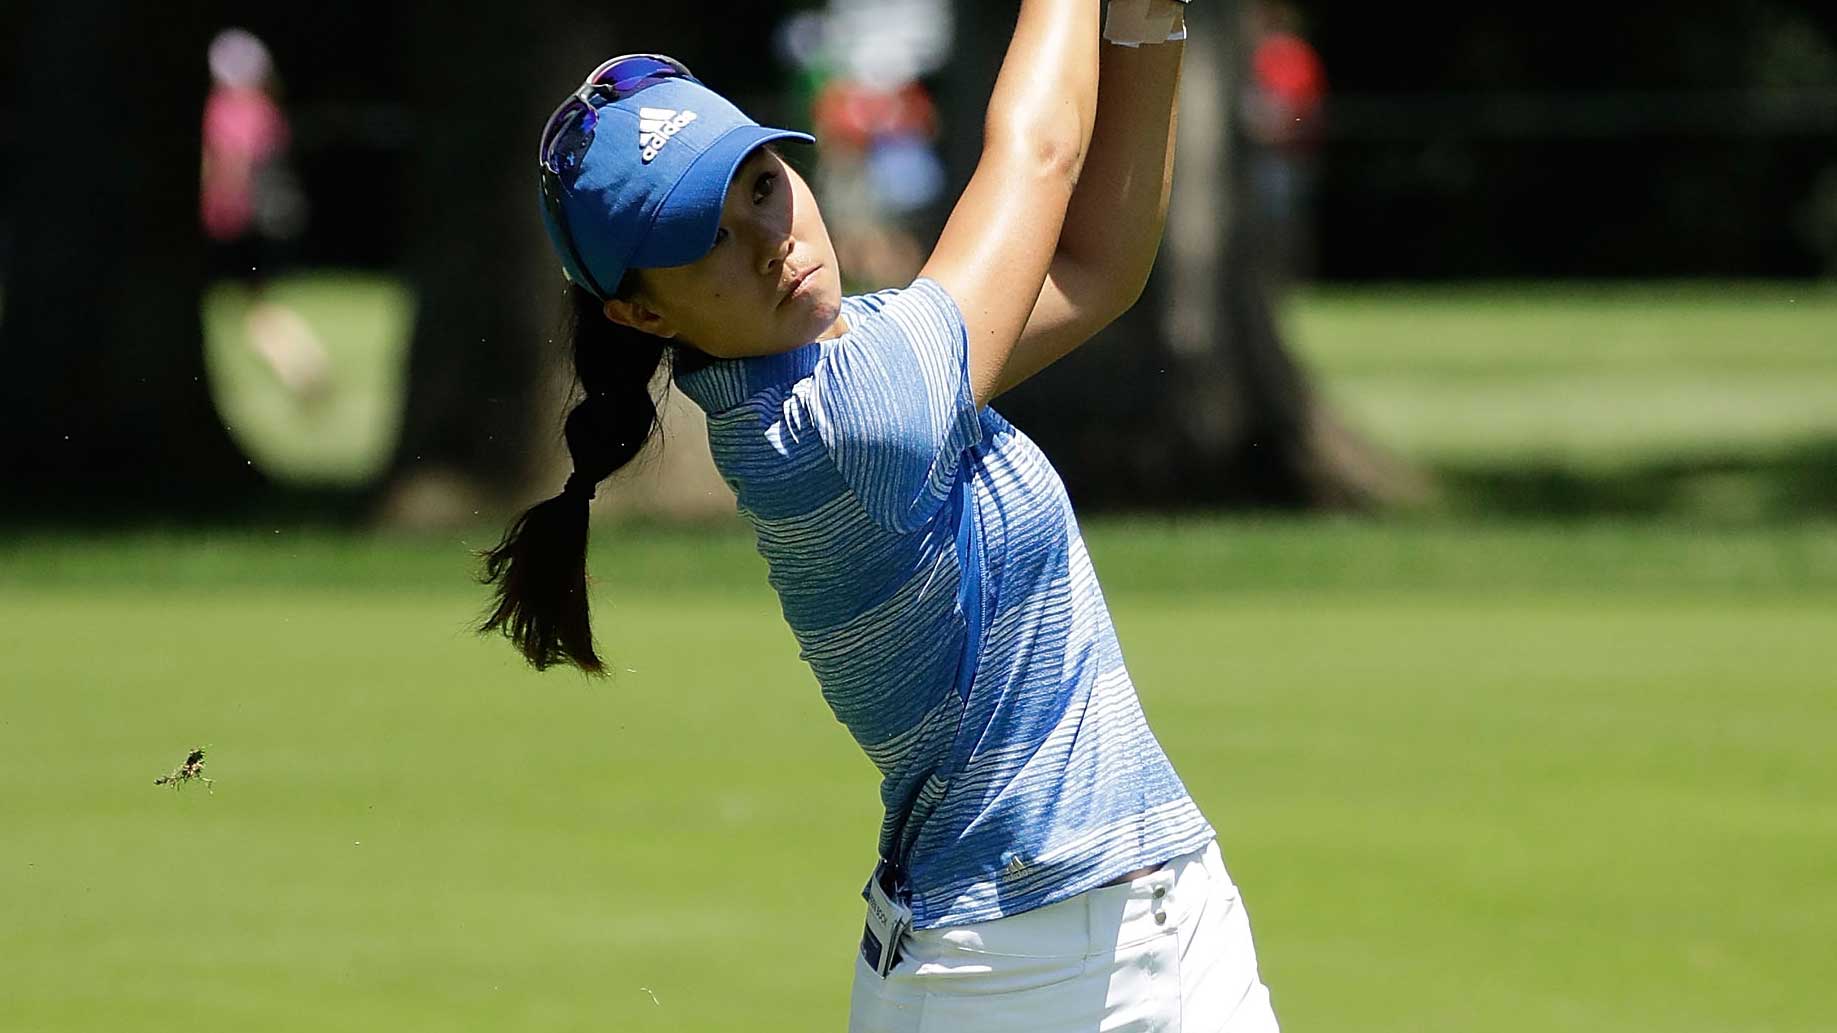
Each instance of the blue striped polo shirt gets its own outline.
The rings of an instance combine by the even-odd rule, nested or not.
[[[713,363],[678,377],[679,387],[707,413],[712,456],[754,530],[787,621],[832,710],[880,771],[885,816],[878,849],[903,867],[918,928],[996,919],[1065,899],[1204,845],[1214,836],[1147,725],[1061,479],[1037,446],[992,409],[975,406],[968,376],[967,334],[959,308],[942,286],[923,278],[909,288],[843,299],[846,334],[778,355]]]

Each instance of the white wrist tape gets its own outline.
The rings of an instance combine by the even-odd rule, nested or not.
[[[1188,0],[1110,0],[1102,38],[1113,44],[1128,47],[1179,41],[1187,38],[1183,6]]]

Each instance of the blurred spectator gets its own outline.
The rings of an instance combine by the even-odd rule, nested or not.
[[[921,268],[926,251],[914,227],[943,198],[947,174],[938,151],[938,106],[920,77],[940,68],[949,54],[954,32],[949,6],[937,0],[831,0],[822,8],[798,12],[786,20],[778,34],[780,55],[801,70],[810,88],[811,114],[820,148],[815,184],[831,217],[831,236],[851,290],[908,284]]]
[[[287,159],[291,135],[287,120],[275,98],[273,64],[265,44],[248,30],[232,28],[221,31],[209,46],[208,60],[213,82],[204,112],[200,213],[204,231],[213,244],[216,276],[243,281],[251,291],[244,327],[249,345],[292,395],[305,399],[320,397],[328,384],[329,361],[323,345],[299,313],[267,297],[265,290],[290,245],[305,228],[305,199]]]
[[[1253,148],[1249,168],[1256,215],[1254,226],[1263,245],[1271,250],[1272,265],[1285,279],[1306,278],[1313,270],[1313,252],[1310,214],[1327,80],[1318,52],[1300,35],[1299,17],[1291,5],[1281,0],[1258,0],[1246,7],[1249,66],[1245,87],[1243,121]]]
[[[823,155],[817,180],[826,200],[838,214],[832,233],[839,258],[851,281],[871,288],[910,282],[922,265],[925,251],[913,234],[908,220],[940,198],[946,173],[936,152],[937,114],[931,97],[919,82],[909,81],[889,89],[851,78],[834,78],[822,85],[813,104],[813,116]]]

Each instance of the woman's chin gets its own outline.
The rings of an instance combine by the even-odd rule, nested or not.
[[[821,328],[812,336],[812,340],[827,340],[847,332],[848,328],[841,316],[841,307],[838,300],[829,304],[823,311],[815,322]]]
[[[847,331],[846,325],[841,319],[840,298],[814,296],[808,299],[798,298],[779,311],[776,330],[767,340],[752,339],[696,345],[699,350],[715,359],[734,359],[775,355],[796,350],[814,341],[830,339]]]

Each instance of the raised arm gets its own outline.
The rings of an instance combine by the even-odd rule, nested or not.
[[[1097,106],[1100,0],[1023,0],[1015,32],[989,102],[981,158],[921,275],[941,283],[962,311],[968,331],[971,387],[978,405],[988,402],[1004,379],[1015,347],[1034,312],[1060,241],[1068,209],[1090,146]]]
[[[1038,302],[992,393],[997,396],[1069,353],[1132,306],[1140,296],[1154,263],[1166,218],[1173,164],[1178,88],[1184,44],[1168,43],[1131,48],[1103,45],[1098,110],[1092,143]],[[1152,1],[1178,10],[1174,0]]]

